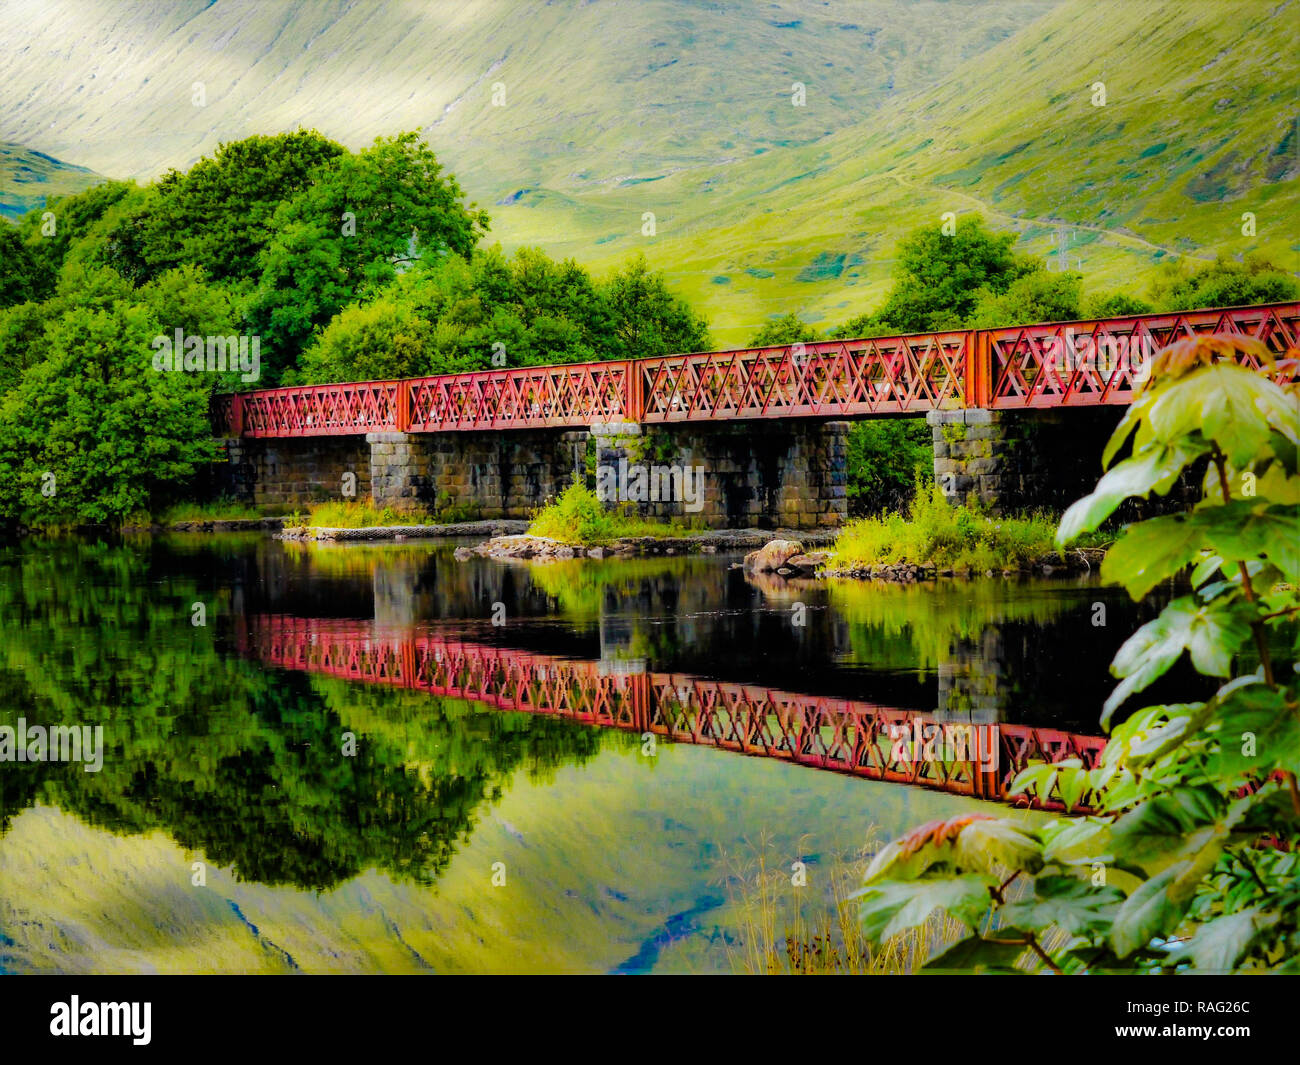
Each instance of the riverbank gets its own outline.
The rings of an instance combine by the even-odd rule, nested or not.
[[[342,542],[423,539],[482,536],[494,537],[522,533],[530,524],[524,520],[501,519],[497,520],[454,523],[344,527],[287,526],[277,535],[276,539],[306,541],[333,541]]]
[[[946,578],[965,579],[981,577],[1012,576],[1072,576],[1097,571],[1106,553],[1105,547],[1070,548],[1062,554],[1048,554],[1008,567],[979,569],[902,561],[867,565],[839,563],[834,558],[817,573],[820,577],[908,582]]]
[[[477,557],[547,561],[559,561],[582,557],[598,559],[664,555],[710,554],[760,549],[775,539],[802,538],[806,543],[829,545],[835,538],[834,530],[799,532],[790,530],[724,529],[703,531],[667,536],[634,536],[618,537],[604,544],[592,545],[556,538],[524,533],[495,536],[478,546],[457,548],[455,557],[462,560]]]

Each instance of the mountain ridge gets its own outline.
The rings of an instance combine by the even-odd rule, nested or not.
[[[310,125],[356,149],[376,135],[419,126],[462,187],[492,214],[492,239],[508,249],[529,243],[604,271],[640,251],[711,321],[719,343],[739,344],[770,318],[793,310],[823,326],[873,307],[888,285],[894,245],[912,229],[973,209],[1018,235],[1021,248],[1085,273],[1090,288],[1138,287],[1163,262],[1260,251],[1295,270],[1300,249],[1285,220],[1297,214],[1300,23],[1295,0],[1239,0],[1225,19],[1223,4],[1200,0],[948,2],[835,5],[795,0],[742,9],[687,0],[561,5],[475,0],[449,8],[396,8],[365,3],[252,5],[232,0],[87,8],[67,1],[0,0],[0,98],[0,135],[118,176],[149,177],[245,134]],[[1247,209],[1255,215],[1256,235],[1242,233]],[[203,83],[204,106],[190,102],[196,81]],[[1105,104],[1091,103],[1097,82],[1106,87]]]

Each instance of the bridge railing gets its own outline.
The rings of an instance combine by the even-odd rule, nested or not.
[[[1300,301],[1241,308],[1187,311],[983,330],[962,330],[655,357],[636,360],[513,368],[389,381],[283,387],[214,397],[212,415],[216,435],[279,436],[345,435],[378,431],[425,432],[585,426],[602,421],[668,422],[913,413],[948,407],[1012,409],[1128,403],[1157,350],[1180,339],[1215,333],[1255,338],[1277,355],[1300,345]]]
[[[1300,344],[1300,302],[1220,310],[1198,310],[1014,327],[980,331],[979,344],[987,349],[988,391],[977,390],[974,405],[1005,409],[1130,403],[1158,350],[1181,340],[1214,333],[1256,339],[1277,356]],[[1259,369],[1258,359],[1246,358],[1246,364]]]
[[[622,420],[633,416],[628,400],[632,371],[630,362],[565,364],[427,377],[406,382],[409,400],[409,430],[425,432],[457,430],[584,426],[600,421]]]
[[[973,352],[971,331],[955,331],[669,356],[638,360],[636,364],[643,398],[642,422],[660,422],[899,413],[963,405]]]
[[[399,380],[284,387],[237,394],[233,397],[215,397],[222,405],[214,411],[219,433],[255,437],[343,435],[397,430],[399,423],[399,398],[405,384]]]

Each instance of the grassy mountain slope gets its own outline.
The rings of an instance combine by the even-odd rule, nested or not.
[[[531,242],[601,269],[639,249],[710,317],[719,344],[742,343],[768,317],[792,310],[829,325],[875,305],[886,286],[898,237],[951,211],[978,210],[1040,254],[1054,252],[1054,226],[1069,224],[1069,265],[1083,269],[1090,287],[1138,289],[1162,259],[1262,250],[1294,269],[1298,250],[1287,219],[1295,217],[1300,150],[1294,124],[1300,87],[1300,0],[883,0],[855,3],[784,0],[759,6],[684,0],[601,0],[585,5],[483,0],[427,5],[199,0],[85,4],[63,0],[0,0],[0,135],[123,178],[188,165],[222,140],[309,124],[355,148],[379,134],[419,126],[474,200],[491,208],[494,237],[508,248]],[[1241,236],[1243,211],[1256,213],[1257,236]],[[793,82],[807,85],[806,106],[791,105]],[[1091,85],[1105,82],[1107,104],[1093,107]],[[656,216],[654,237],[641,233],[645,213]],[[505,106],[493,106],[493,89],[504,86]]]
[[[43,205],[47,197],[75,193],[104,180],[88,169],[70,164],[13,143],[0,142],[0,217],[17,218],[32,208]]]
[[[422,125],[472,189],[504,194],[540,184],[563,191],[658,177],[675,168],[742,158],[854,125],[887,97],[928,85],[1047,10],[1055,0],[881,0],[868,4],[789,0],[759,6],[687,0],[606,0],[585,4],[519,0],[467,0],[463,3],[297,2],[251,3],[246,0],[100,0],[0,0],[0,135],[81,161],[116,176],[151,177],[169,166],[185,166],[224,139],[308,124],[356,148],[382,133]],[[789,104],[795,80],[810,84],[817,120]],[[505,106],[493,106],[493,86],[505,85]],[[195,105],[194,83],[203,82],[203,105]]]
[[[889,103],[869,122],[775,156],[668,178],[655,194],[679,209],[651,260],[665,267],[687,294],[734,328],[714,330],[726,342],[738,342],[769,314],[802,308],[811,319],[834,323],[875,304],[884,292],[896,241],[916,225],[936,223],[945,211],[979,210],[998,226],[1016,228],[1026,249],[1055,256],[1055,225],[1068,225],[1068,265],[1084,272],[1089,287],[1141,289],[1157,264],[1179,254],[1199,258],[1261,250],[1291,269],[1300,266],[1294,220],[1300,212],[1300,149],[1295,128],[1300,91],[1300,17],[1300,5],[1249,0],[1239,3],[1069,3],[1060,7],[932,89]],[[1106,105],[1092,106],[1092,84],[1105,82]],[[1242,235],[1242,214],[1256,214],[1256,236]],[[611,220],[636,206],[604,200]],[[608,244],[611,254],[637,243],[633,237]],[[579,247],[587,234],[575,228],[571,246]],[[516,231],[529,232],[512,217],[501,216]]]

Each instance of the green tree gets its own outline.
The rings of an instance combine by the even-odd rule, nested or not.
[[[1249,254],[1241,263],[1220,255],[1215,261],[1187,274],[1181,266],[1172,266],[1152,285],[1151,298],[1160,310],[1173,310],[1240,306],[1300,299],[1300,281],[1262,256]]]
[[[914,496],[918,482],[925,483],[932,478],[933,456],[932,432],[924,417],[861,420],[852,424],[847,443],[847,495],[850,512],[855,516],[904,511]]]
[[[1095,769],[1070,760],[1022,771],[1013,788],[1074,807],[1089,795],[1102,816],[1053,819],[1037,827],[976,814],[924,826],[885,846],[867,871],[860,909],[865,929],[877,942],[941,909],[965,926],[967,934],[927,967],[1009,971],[1017,964],[1060,972],[1206,970],[1300,972],[1300,623],[1300,409],[1297,393],[1238,363],[1242,353],[1272,364],[1264,345],[1243,338],[1207,337],[1179,342],[1158,355],[1146,386],[1126,412],[1102,457],[1106,471],[1094,492],[1069,508],[1057,533],[1061,544],[1105,521],[1125,499],[1167,493],[1191,463],[1207,463],[1201,502],[1188,512],[1153,518],[1129,527],[1105,557],[1102,578],[1123,586],[1135,600],[1189,568],[1192,592],[1178,596],[1121,647],[1111,667],[1120,682],[1104,706],[1102,724],[1187,654],[1197,671],[1224,682],[1207,701],[1143,707],[1116,727]]]
[[[1130,316],[1151,313],[1156,309],[1146,300],[1128,294],[1115,292],[1095,294],[1084,299],[1082,314],[1083,318],[1094,319]]]
[[[610,358],[614,350],[609,311],[588,273],[571,260],[557,263],[535,249],[520,249],[508,260],[498,248],[477,249],[467,261],[456,255],[416,264],[380,288],[364,295],[333,318],[303,355],[295,381],[355,380],[370,377],[412,376]]]
[[[1038,260],[1014,254],[1015,234],[988,232],[980,218],[968,215],[959,220],[952,235],[944,234],[942,225],[920,229],[900,243],[893,287],[884,307],[879,311],[877,324],[897,332],[917,332],[958,328],[969,318],[984,293],[1003,294],[1015,280],[1041,268]]]
[[[428,373],[434,340],[432,324],[418,315],[412,307],[386,296],[368,303],[349,305],[333,318],[314,344],[304,354],[294,379],[312,383],[337,381],[378,380],[423,376]]]
[[[117,523],[142,508],[155,509],[183,493],[186,482],[214,453],[207,413],[211,383],[204,375],[155,372],[151,342],[163,330],[156,314],[119,275],[105,268],[88,273],[70,267],[34,345],[33,362],[0,403],[0,481],[10,487],[0,498],[0,518],[35,524]]]
[[[790,344],[801,342],[813,342],[823,339],[819,331],[791,312],[777,318],[771,319],[762,326],[750,340],[750,347],[761,347]]]
[[[331,317],[365,290],[378,288],[413,262],[455,254],[467,259],[488,224],[487,214],[463,203],[463,194],[453,175],[445,175],[432,150],[413,131],[390,138],[377,138],[373,146],[360,153],[343,155],[318,172],[314,181],[276,211],[271,224],[277,233],[261,256],[261,275],[249,312],[254,328],[273,355],[273,377],[293,363],[313,331],[326,325]]]
[[[277,233],[276,211],[319,179],[346,153],[344,148],[313,130],[298,130],[286,133],[252,137],[219,145],[211,158],[203,157],[186,172],[170,171],[155,184],[156,195],[143,213],[143,254],[152,275],[185,264],[199,265],[214,279],[256,280],[260,272],[258,257]]]
[[[643,255],[638,255],[622,270],[616,273],[600,288],[612,318],[613,340],[611,358],[630,359],[708,350],[712,345],[706,322],[682,299],[672,296],[661,272],[651,272]]]
[[[995,328],[1041,322],[1071,321],[1081,317],[1080,300],[1082,279],[1080,274],[1064,272],[1058,273],[1040,269],[1021,276],[1011,283],[1004,292],[998,293],[989,288],[983,289],[966,325],[973,328]]]
[[[39,298],[45,287],[45,272],[37,258],[25,245],[17,229],[5,221],[0,226],[0,309]]]
[[[17,385],[25,371],[41,358],[42,342],[45,324],[49,313],[46,304],[30,302],[19,303],[0,312],[0,397]]]
[[[19,222],[19,229],[29,253],[38,262],[41,273],[41,283],[30,298],[43,299],[54,293],[59,273],[72,247],[91,238],[101,221],[113,208],[127,200],[141,198],[142,194],[133,182],[106,181],[75,194],[48,198],[45,207],[31,210]]]

